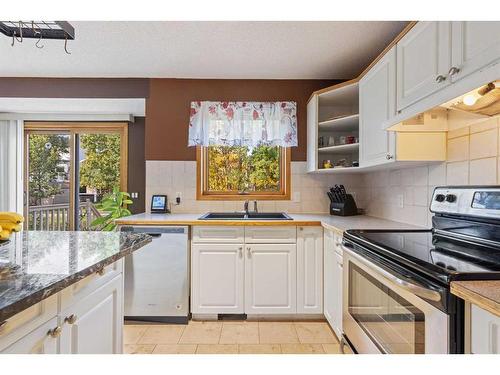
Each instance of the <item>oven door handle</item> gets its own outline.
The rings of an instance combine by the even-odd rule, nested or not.
[[[440,302],[442,298],[441,294],[436,291],[414,283],[402,277],[399,277],[394,275],[371,262],[367,261],[365,258],[354,252],[345,246],[343,246],[343,250],[358,261],[368,267],[373,268],[377,271],[376,272],[389,281],[414,294],[420,297],[431,301]]]

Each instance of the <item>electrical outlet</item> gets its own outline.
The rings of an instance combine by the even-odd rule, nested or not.
[[[292,201],[296,203],[300,203],[301,199],[301,195],[300,192],[294,192],[293,194]]]
[[[176,192],[176,203],[178,206],[181,202],[182,194],[181,192]]]
[[[400,208],[404,208],[404,195],[402,194],[398,194],[397,197],[398,207]]]

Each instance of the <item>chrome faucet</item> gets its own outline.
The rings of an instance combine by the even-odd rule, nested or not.
[[[249,213],[249,202],[247,199],[244,203],[244,211],[247,216]]]
[[[255,200],[254,203],[254,212],[257,213],[258,211],[257,204],[257,200]]]

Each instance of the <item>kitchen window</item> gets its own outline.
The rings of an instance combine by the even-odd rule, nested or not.
[[[290,199],[290,148],[262,145],[257,147],[239,146],[199,146],[197,152],[197,200],[244,200],[248,199],[269,200],[285,200]]]
[[[244,200],[248,199],[271,200],[290,200],[290,148],[297,145],[296,102],[217,102],[191,102],[188,146],[197,146],[197,200]]]

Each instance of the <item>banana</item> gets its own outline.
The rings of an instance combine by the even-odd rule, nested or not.
[[[23,216],[14,212],[0,212],[0,221],[5,221],[12,222],[16,224],[18,224],[24,221],[24,220]]]
[[[22,230],[22,226],[20,224],[16,224],[11,222],[6,222],[2,220],[0,220],[0,228],[6,230],[14,232],[18,232]]]
[[[1,231],[0,232],[0,240],[8,240],[10,237],[11,232],[7,230],[3,230]]]

